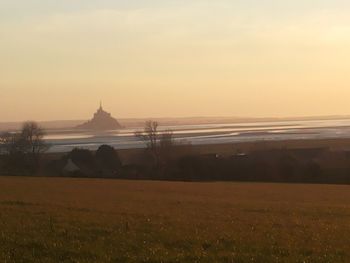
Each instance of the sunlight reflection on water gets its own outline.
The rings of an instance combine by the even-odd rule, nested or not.
[[[346,119],[342,120],[324,120],[269,122],[251,123],[216,124],[194,125],[163,126],[160,130],[173,130],[176,141],[184,140],[195,145],[202,144],[212,144],[242,142],[265,140],[280,140],[301,139],[350,137],[350,120]],[[141,129],[123,129],[116,131],[110,131],[98,134],[71,131],[70,133],[52,133],[47,135],[46,139],[52,146],[49,152],[65,152],[77,147],[95,150],[102,144],[108,144],[118,149],[139,148],[144,147],[144,143],[135,138],[134,134],[135,130]]]

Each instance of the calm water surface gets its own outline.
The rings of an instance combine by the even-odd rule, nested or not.
[[[251,123],[213,124],[189,125],[164,126],[159,128],[162,130],[172,130],[175,136],[175,140],[181,141],[185,141],[194,145],[207,144],[212,144],[273,140],[310,139],[337,138],[350,138],[350,119],[342,119],[340,120],[318,120],[296,121],[262,122]],[[117,149],[140,148],[145,147],[143,142],[134,137],[134,132],[141,129],[124,129],[117,131],[109,131],[101,133],[77,132],[57,133],[51,132],[46,137],[47,142],[51,144],[50,152],[66,152],[76,147],[94,150],[98,148],[101,144],[109,144]]]

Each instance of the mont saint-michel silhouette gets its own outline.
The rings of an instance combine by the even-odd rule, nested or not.
[[[92,119],[76,127],[77,129],[88,130],[96,130],[100,131],[107,130],[113,130],[123,128],[120,124],[116,119],[111,116],[111,114],[103,110],[102,103],[100,103],[100,107],[94,115]]]

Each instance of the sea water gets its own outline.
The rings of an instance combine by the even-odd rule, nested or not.
[[[175,140],[194,145],[209,144],[216,144],[242,142],[259,141],[289,140],[298,139],[316,139],[339,138],[350,138],[350,119],[341,119],[337,120],[310,120],[288,121],[255,122],[253,123],[230,123],[214,124],[184,125],[164,126],[160,127],[160,131],[165,130],[169,130],[173,131]],[[134,135],[135,131],[143,129],[137,128],[130,129],[129,128],[114,131],[94,132],[78,132],[74,131],[64,132],[58,132],[52,131],[46,136],[45,140],[51,145],[50,152],[67,152],[76,147],[94,150],[103,144],[108,144],[118,149],[141,148],[145,147],[144,143]]]

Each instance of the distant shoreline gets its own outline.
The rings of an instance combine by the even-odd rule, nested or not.
[[[316,116],[294,117],[223,117],[168,117],[130,118],[119,118],[118,120],[123,127],[130,128],[142,127],[145,121],[149,120],[153,120],[158,122],[162,125],[189,125],[212,124],[242,123],[265,122],[295,121],[326,120],[339,120],[350,119],[350,116],[344,115],[333,115],[329,116]],[[51,121],[38,121],[38,123],[48,130],[72,129],[78,125],[83,123],[87,120],[55,120]],[[0,131],[12,130],[16,130],[20,128],[23,122],[19,121],[13,122],[0,122]]]

